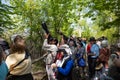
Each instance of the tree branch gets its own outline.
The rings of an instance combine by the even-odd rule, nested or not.
[[[43,55],[43,56],[32,61],[32,65],[33,64],[43,59],[47,56],[47,53]]]

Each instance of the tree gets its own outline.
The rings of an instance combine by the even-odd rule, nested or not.
[[[120,1],[118,0],[100,0],[102,1],[94,0],[90,0],[83,3],[88,5],[85,6],[89,8],[89,10],[85,16],[88,16],[93,18],[93,19],[98,16],[110,15],[108,14],[111,13],[115,14],[116,18],[117,19],[111,19],[103,24],[103,28],[106,28],[104,29],[109,28],[110,28],[111,25],[115,25],[115,27],[117,27],[116,24],[117,26],[120,22],[119,23],[120,19],[119,21],[120,17]],[[107,11],[110,12],[106,14],[105,12]]]
[[[0,33],[4,33],[2,32],[6,29],[11,29],[13,24],[13,22],[10,16],[12,13],[13,15],[12,11],[13,7],[7,5],[2,3],[2,0],[0,0]]]
[[[116,30],[115,32],[111,34],[113,38],[114,37],[120,38],[120,25],[119,27],[120,23],[120,0],[100,0],[102,1],[96,0],[88,0],[84,1],[82,0],[81,3],[85,4],[81,6],[85,7],[86,10],[84,14],[83,15],[84,17],[88,17],[91,18],[94,23],[92,24],[96,24],[96,21],[99,28],[100,26],[99,30],[100,28],[104,33],[104,30],[108,29],[112,28],[110,29]]]
[[[55,37],[59,37],[57,31],[59,30],[65,34],[65,35],[70,36],[68,35],[72,34],[73,28],[71,27],[72,21],[72,20],[77,19],[75,14],[75,11],[71,12],[72,10],[76,9],[75,1],[71,0],[66,1],[66,0],[34,0],[10,0],[10,4],[14,7],[15,7],[13,11],[15,13],[12,19],[17,23],[14,23],[18,28],[17,27],[16,33],[20,32],[20,30],[28,29],[29,30],[29,34],[28,43],[32,45],[29,46],[30,50],[34,50],[30,53],[42,53],[41,51],[43,40],[44,32],[41,26],[42,21],[43,22],[47,22],[46,23],[51,34]]]

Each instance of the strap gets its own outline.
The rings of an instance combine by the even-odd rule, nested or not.
[[[26,52],[25,55],[24,59],[23,59],[18,63],[14,66],[13,66],[9,72],[10,72],[16,67],[22,63],[25,59],[29,59],[27,58],[31,55],[30,54]]]

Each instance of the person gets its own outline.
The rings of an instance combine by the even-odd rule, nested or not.
[[[5,39],[4,40],[0,34],[0,46],[2,47],[4,55],[3,53],[4,57],[4,60],[8,54],[9,56],[9,47],[10,49],[9,44]]]
[[[118,43],[116,47],[117,51],[116,51],[110,55],[110,57],[108,63],[109,64],[108,75],[110,77],[114,80],[120,80],[120,43]]]
[[[74,51],[75,53],[75,44],[73,40],[70,40],[69,42],[69,46],[73,55]]]
[[[58,48],[57,47],[58,40],[55,38],[53,38],[49,39],[49,41],[48,40],[49,34],[45,34],[45,38],[47,39],[44,40],[43,47],[44,50],[47,51],[46,60],[45,61],[46,65],[46,69],[48,77],[48,80],[55,80],[55,77],[54,72],[51,67],[51,65],[54,61]],[[49,44],[47,43],[49,42]]]
[[[82,38],[81,43],[82,43],[84,48],[86,48],[86,38]]]
[[[108,62],[110,54],[110,52],[108,48],[108,41],[107,40],[103,40],[101,43],[101,47],[102,47],[100,50],[100,54],[98,58],[98,62],[101,62],[104,66],[105,69],[108,69]]]
[[[25,41],[22,36],[18,35],[14,35],[14,37],[11,37],[11,41],[12,41],[10,48],[10,55],[8,55],[6,59],[6,63],[8,67],[10,75],[12,75],[11,78],[7,79],[10,80],[33,80],[33,77],[31,73],[32,64],[30,63],[32,63],[31,60],[29,53],[26,51],[25,45]],[[18,64],[19,63],[21,64]]]
[[[79,43],[77,46],[76,51],[77,52],[75,52],[77,57],[80,58],[78,57],[83,57],[85,54],[85,49],[82,43]]]
[[[90,75],[90,71],[91,59],[91,55],[88,54],[91,53],[91,49],[92,43],[91,44],[90,39],[86,46],[87,59],[88,71],[88,75]]]
[[[109,48],[108,47],[108,41],[107,40],[103,40],[101,43],[100,53],[97,59],[97,60],[96,64],[97,62],[96,66],[95,70],[96,68],[96,74],[97,78],[100,78],[100,80],[103,80],[101,79],[104,75],[108,75],[106,74],[108,70],[108,63],[110,52]]]
[[[101,45],[102,39],[100,38],[98,38],[96,42],[96,43],[99,47],[101,50]]]
[[[83,71],[81,71],[83,76],[84,74],[85,76],[85,68],[86,64],[81,65],[79,61],[80,61],[81,57],[84,61],[85,63],[84,55],[85,57],[85,49],[82,43],[78,43],[75,54],[76,54],[76,57],[78,65],[81,69]]]
[[[91,37],[90,40],[89,40],[91,44],[90,53],[88,53],[89,59],[90,60],[88,64],[89,64],[89,72],[90,72],[89,76],[91,79],[95,77],[95,73],[96,61],[99,55],[99,47],[96,43],[96,39],[93,37]]]
[[[74,60],[70,57],[70,54],[69,56],[65,49],[60,49],[59,53],[60,52],[59,54],[62,55],[56,60],[57,61],[50,66],[54,69],[57,68],[57,72],[56,76],[57,80],[72,80],[72,75],[71,77],[72,73],[71,72],[74,64]]]
[[[59,49],[65,49],[68,54],[68,55],[72,55],[72,52],[68,44],[67,45],[68,41],[68,38],[66,36],[62,35],[61,39],[61,43],[59,47]]]
[[[0,47],[0,80],[5,80],[8,73],[8,68],[3,58],[3,50],[1,46]]]

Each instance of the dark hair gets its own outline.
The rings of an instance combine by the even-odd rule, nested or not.
[[[11,52],[11,53],[15,53],[16,52],[21,53],[25,51],[25,46],[22,46],[17,43],[19,41],[23,40],[23,37],[19,35],[17,35],[14,39],[11,45],[11,50],[10,48]]]
[[[56,46],[58,43],[58,42],[57,38],[53,38],[53,40],[55,43]]]
[[[68,40],[68,37],[67,37],[63,35],[63,39],[65,44],[67,44]]]
[[[66,50],[64,49],[59,49],[58,52],[64,52],[62,53],[67,54]]]
[[[83,43],[81,42],[79,43],[81,47],[83,47]]]
[[[9,45],[10,44],[6,41],[0,41],[0,46],[2,47],[3,51],[4,51],[10,48]]]
[[[48,40],[48,45],[53,39],[53,38],[49,33]]]
[[[91,42],[92,41],[96,41],[95,37],[90,37],[89,41]]]
[[[3,58],[3,50],[1,46],[0,47],[0,65],[1,65]]]

